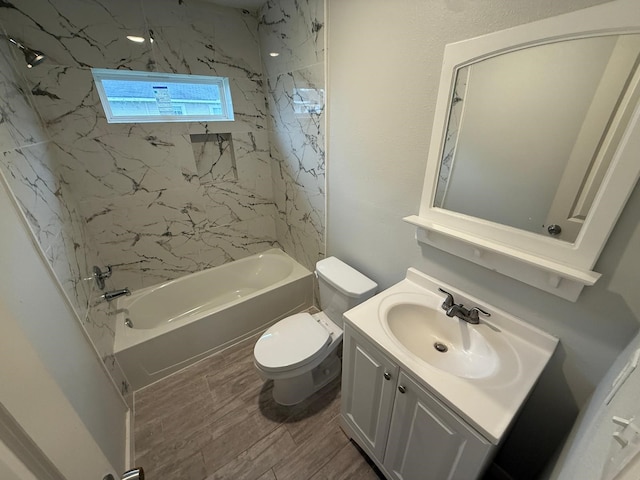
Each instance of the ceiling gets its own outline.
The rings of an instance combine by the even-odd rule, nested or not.
[[[267,0],[204,0],[221,6],[242,9],[253,11],[257,11]]]

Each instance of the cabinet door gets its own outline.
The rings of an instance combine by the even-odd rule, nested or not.
[[[472,480],[477,478],[492,448],[491,444],[465,424],[455,415],[403,373],[401,373],[398,383],[387,447],[384,459],[384,466],[394,479],[405,480]]]
[[[342,399],[341,412],[343,417],[358,435],[358,440],[363,441],[377,458],[383,458],[391,416],[391,412],[398,372],[398,367],[349,326],[345,324],[343,355]]]

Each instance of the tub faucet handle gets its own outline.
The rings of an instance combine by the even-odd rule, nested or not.
[[[112,273],[112,266],[108,265],[106,267],[106,271],[103,272],[97,265],[92,268],[93,277],[95,280],[96,284],[101,291],[105,288],[105,279],[111,277]]]

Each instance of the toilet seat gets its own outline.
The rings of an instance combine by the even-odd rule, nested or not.
[[[259,367],[268,372],[277,372],[295,369],[308,363],[320,356],[331,342],[330,333],[308,313],[299,313],[281,320],[266,330],[257,342],[254,348],[254,358]]]

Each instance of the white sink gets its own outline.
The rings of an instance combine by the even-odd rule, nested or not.
[[[473,426],[494,444],[498,444],[529,394],[557,346],[558,339],[507,313],[442,282],[410,268],[405,279],[345,313],[345,324],[359,331],[375,343],[395,362],[438,398]],[[463,304],[467,309],[477,306],[491,313],[489,318],[481,317],[479,325],[473,325],[454,317],[447,317],[441,307],[445,296],[437,288],[452,292],[456,303]]]
[[[443,311],[433,309],[428,303],[428,298],[422,295],[398,294],[389,297],[381,304],[380,319],[390,335],[400,346],[412,354],[439,369],[460,377],[471,378],[482,378],[494,374],[501,361],[492,343],[491,329],[484,333],[480,328],[453,317],[447,317]],[[511,354],[503,361],[513,361],[513,355]]]

